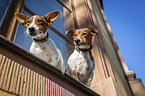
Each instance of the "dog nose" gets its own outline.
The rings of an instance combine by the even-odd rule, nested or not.
[[[30,27],[27,29],[31,32],[34,32],[35,30],[35,28],[34,27]]]
[[[30,37],[31,36],[35,36],[36,35],[35,28],[34,27],[30,27],[28,28],[29,32]]]
[[[77,45],[81,45],[80,44],[81,41],[78,39],[75,40],[75,41]]]

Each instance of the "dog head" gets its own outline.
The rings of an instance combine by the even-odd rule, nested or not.
[[[28,16],[24,14],[17,12],[15,13],[16,19],[26,27],[27,27],[27,31],[26,31],[28,35],[29,35],[33,38],[43,38],[43,36],[46,36],[47,30],[48,27],[53,24],[53,20],[54,21],[58,18],[59,14],[59,11],[54,11],[52,12],[51,12],[47,14],[44,16],[35,15],[31,17]]]
[[[92,36],[97,35],[97,34],[99,30],[100,29],[96,29],[91,26],[88,28],[84,28],[78,29],[72,28],[68,31],[64,34],[66,34],[69,33],[72,38],[73,36],[75,46],[78,46],[79,48],[82,47],[89,46],[91,43]]]

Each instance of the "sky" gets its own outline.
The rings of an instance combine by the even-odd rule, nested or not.
[[[144,85],[145,85],[145,0],[103,0],[103,7],[105,15],[110,26],[112,30],[112,32],[115,38],[120,50],[124,60],[128,67],[130,71],[132,71],[136,72],[136,78],[141,78]]]

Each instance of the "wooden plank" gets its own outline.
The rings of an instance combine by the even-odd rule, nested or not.
[[[14,86],[15,73],[16,72],[15,69],[16,71],[16,66],[17,66],[16,62],[13,62],[13,72],[12,73],[10,85],[9,92],[13,92]]]
[[[58,86],[55,82],[55,96],[58,96]]]
[[[27,84],[27,80],[28,68],[25,68],[24,80],[23,91],[23,96],[26,96],[26,92]]]
[[[43,77],[43,96],[46,96],[45,92],[45,88],[46,84],[45,85],[46,81],[45,83],[45,77]]]
[[[12,76],[14,64],[14,61],[11,61],[9,72],[8,77],[7,84],[5,90],[9,90],[12,80],[11,82],[12,79]]]
[[[50,81],[51,80],[47,79],[47,86],[48,94],[47,92],[48,96],[50,96]]]
[[[50,96],[54,96],[52,94],[52,89],[53,91],[52,86],[52,82],[53,81],[49,80],[49,86],[50,90],[49,88],[50,92]]]
[[[41,96],[43,96],[43,79],[42,75],[40,75],[40,79],[41,89],[40,87],[41,92]]]
[[[59,95],[61,96],[62,94],[61,90],[62,88],[59,84]]]
[[[1,72],[2,70],[3,66],[6,59],[6,56],[2,56],[0,67]]]
[[[10,82],[7,82],[9,72],[10,64],[11,60],[7,58],[7,63],[5,63],[6,67],[6,69],[4,69],[5,71],[4,79],[2,89],[6,89],[6,85],[6,84]],[[7,91],[8,90],[6,90],[6,91]]]
[[[0,66],[1,64],[1,63],[3,55],[1,53],[0,55]]]
[[[41,86],[40,79],[41,81],[40,76],[41,75],[38,75],[38,96],[41,96],[41,91],[40,90]]]
[[[27,69],[23,66],[22,70],[21,79],[20,86],[20,90],[19,95],[23,96],[21,95],[23,95],[23,90],[24,92],[23,88],[25,84],[24,75],[25,77],[25,69]]]
[[[33,91],[33,96],[35,96],[35,91],[36,87],[35,89],[36,85],[36,80],[35,82],[36,78],[36,72],[34,72],[33,75],[32,79],[33,77],[33,82],[32,80],[33,84],[32,87],[33,85],[32,93]]]
[[[16,67],[15,71],[16,70],[14,75],[14,79],[13,86],[14,84],[12,91],[15,93],[19,93],[15,90],[17,90],[17,86],[16,88],[18,79],[19,69],[20,67],[18,63],[16,63]]]
[[[38,96],[38,73],[36,73],[35,81],[36,79],[35,84],[35,96]]]
[[[31,75],[30,76],[30,81],[29,86],[30,84],[29,89],[29,94],[30,96],[34,96],[33,93],[33,71],[30,70]]]
[[[16,88],[16,94],[19,94],[21,81],[21,77],[22,71],[21,72],[22,68],[22,65],[18,64],[19,68],[17,77]]]
[[[56,96],[56,91],[55,82],[53,82],[53,87],[54,91],[53,89],[53,95]]]
[[[6,58],[2,64],[3,64],[1,77],[0,80],[1,78],[0,83],[0,87],[3,88],[3,84],[5,75],[5,71],[7,64],[6,63],[8,62],[8,58]]]
[[[26,96],[29,96],[30,89],[29,91],[30,84],[29,86],[30,82],[30,73],[31,75],[30,70],[29,68],[28,71],[26,78],[27,76],[26,87]]]
[[[2,69],[4,65],[5,59],[7,57],[3,56],[1,58],[0,68],[0,72],[2,76]],[[0,88],[2,88],[2,77],[0,75]]]
[[[46,77],[45,79],[45,92],[46,96],[48,96],[48,81]]]

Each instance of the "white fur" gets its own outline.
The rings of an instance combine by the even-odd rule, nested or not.
[[[37,28],[37,25],[35,23],[35,18],[38,16],[34,15],[33,18],[32,22],[29,26],[29,27],[33,27]]]
[[[76,79],[77,79],[84,83],[88,86],[90,86],[90,83],[92,79],[93,75],[94,65],[95,67],[94,61],[91,59],[90,54],[89,52],[81,52],[81,51],[79,52],[75,49],[74,51],[69,58],[67,64],[68,64],[67,67],[66,72],[70,74],[70,75]]]
[[[48,41],[40,43],[38,43],[34,41],[33,42],[31,45],[30,50],[30,52],[34,54],[44,60],[56,67],[63,71],[63,60],[62,55],[60,51],[56,46],[53,40],[49,39],[48,40]],[[28,29],[32,27],[35,28],[35,32],[38,34],[36,36],[32,36],[32,38],[38,39],[42,39],[46,37],[47,33],[48,32],[42,33],[44,32],[39,32],[41,31],[37,25],[35,23],[35,19],[37,16],[38,15],[34,15],[33,18],[32,22],[31,23],[27,29],[27,34],[29,34],[29,30]]]
[[[87,45],[83,46],[85,45],[77,46],[75,43],[75,47],[78,47],[82,49],[89,49],[90,47],[90,45]]]
[[[38,43],[34,41],[33,42],[30,48],[30,52],[31,52],[42,59],[46,61],[54,66],[59,68],[59,69],[63,70],[63,61],[61,53],[59,49],[58,49],[53,41],[54,40],[49,39],[48,41],[42,43]]]
[[[29,30],[28,29],[32,27],[34,27],[37,34],[39,34],[39,30],[40,32],[39,28],[35,23],[35,19],[37,16],[38,15],[34,15],[33,18],[32,22],[27,29],[27,34],[29,34]]]
[[[56,10],[54,14],[54,12],[49,13],[43,17],[42,16],[35,15],[31,17],[30,17],[18,12],[15,13],[16,19],[26,27],[27,27],[27,29],[26,33],[32,37],[34,41],[33,42],[30,48],[30,52],[31,52],[35,55],[36,55],[42,59],[53,65],[63,71],[63,59],[61,53],[53,41],[54,40],[48,39],[47,41],[48,36],[47,35],[46,29],[41,29],[44,28],[45,28],[49,27],[50,23],[51,25],[53,21],[56,20],[59,14],[58,10],[57,12]],[[42,22],[38,22],[40,18],[41,17],[42,17],[43,21]],[[48,18],[50,19],[51,23],[46,21],[45,18],[48,19]],[[42,40],[46,41],[45,42],[41,42],[41,39]],[[52,18],[49,18],[50,16]],[[42,31],[46,30],[45,31],[45,32]],[[39,25],[40,25],[42,26],[38,26]],[[38,16],[38,20],[37,18]],[[38,27],[42,27],[40,28]],[[40,42],[38,42],[39,40]],[[34,20],[31,20],[32,19]]]
[[[86,69],[88,66],[86,61],[84,57],[83,56],[82,51],[80,54],[78,51],[74,50],[74,51],[69,58],[67,63],[68,63],[70,68],[71,68],[72,71],[76,71],[76,72],[81,74],[85,74],[86,70]],[[76,57],[77,57],[77,58],[76,59]]]

